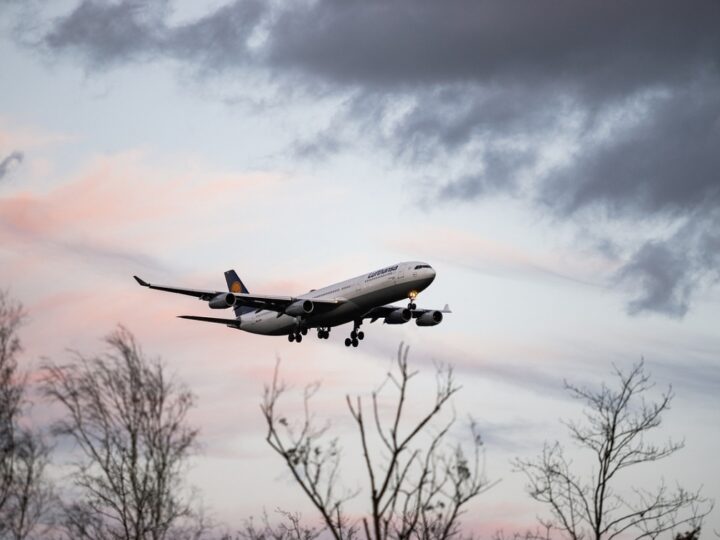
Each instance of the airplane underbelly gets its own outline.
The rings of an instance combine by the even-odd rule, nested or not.
[[[312,327],[327,326],[333,326],[343,324],[355,320],[368,310],[359,306],[353,301],[348,301],[328,312],[311,316],[306,319],[307,325]]]
[[[284,335],[289,333],[298,327],[296,318],[286,315],[282,315],[279,317],[273,313],[259,318],[252,319],[241,325],[241,329],[251,333],[266,335]]]

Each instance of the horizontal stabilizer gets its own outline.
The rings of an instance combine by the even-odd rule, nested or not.
[[[224,324],[228,326],[232,326],[238,328],[240,327],[240,321],[237,319],[220,318],[208,317],[196,316],[182,315],[177,318],[207,322],[222,324]]]

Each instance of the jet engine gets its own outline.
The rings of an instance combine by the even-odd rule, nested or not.
[[[417,326],[434,326],[441,323],[443,319],[443,314],[439,311],[427,311],[417,318],[416,321]]]
[[[285,310],[285,314],[296,317],[303,316],[310,314],[314,310],[314,305],[312,301],[308,299],[303,300],[299,300],[289,305]]]
[[[210,299],[209,303],[209,307],[213,309],[226,309],[234,305],[236,300],[234,295],[230,293],[221,293]]]
[[[392,311],[389,315],[385,317],[384,322],[387,324],[405,324],[412,318],[412,314],[410,310],[406,308],[399,308]]]

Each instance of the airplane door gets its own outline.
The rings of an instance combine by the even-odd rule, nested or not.
[[[398,268],[396,276],[398,281],[402,281],[404,278],[405,272],[405,268],[404,266]]]

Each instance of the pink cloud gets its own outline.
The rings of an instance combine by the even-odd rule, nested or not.
[[[68,134],[54,133],[44,131],[28,126],[19,126],[15,125],[8,119],[0,116],[0,152],[16,150],[24,150],[72,140],[74,137]]]
[[[266,174],[240,174],[214,171],[195,163],[156,164],[139,152],[128,152],[94,159],[80,171],[45,191],[26,186],[0,198],[0,243],[6,252],[15,253],[6,265],[12,273],[4,276],[6,281],[21,278],[31,267],[41,265],[51,257],[56,265],[61,260],[75,260],[107,267],[159,268],[163,265],[155,253],[165,254],[181,247],[204,242],[219,216],[251,207],[275,189],[277,177]],[[242,228],[234,224],[235,233]]]
[[[266,174],[246,175],[206,172],[198,169],[182,170],[178,167],[167,169],[146,164],[141,154],[133,152],[95,159],[77,175],[45,193],[25,191],[0,199],[0,215],[3,223],[19,232],[33,234],[68,233],[104,230],[134,226],[138,221],[163,219],[168,216],[183,217],[189,207],[202,210],[204,206],[221,206],[252,204],[248,197],[255,189],[266,185],[274,178]]]

